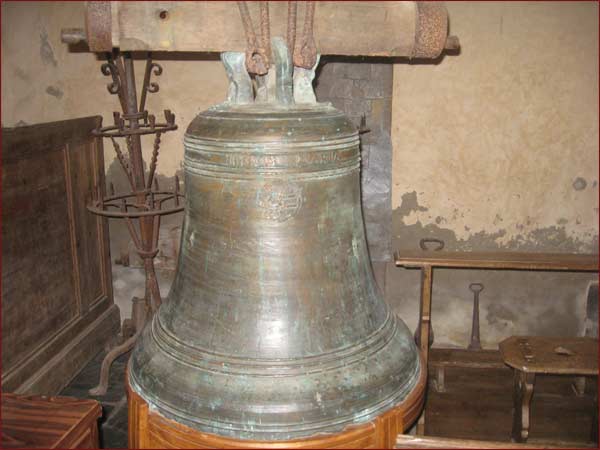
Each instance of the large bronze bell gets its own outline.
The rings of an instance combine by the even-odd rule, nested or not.
[[[355,126],[340,112],[328,104],[317,104],[301,94],[302,80],[293,79],[286,48],[280,41],[276,50],[276,81],[265,81],[266,100],[262,103],[248,98],[249,80],[243,70],[243,55],[223,55],[232,82],[229,101],[201,113],[190,123],[185,136],[185,182],[186,206],[177,273],[168,298],[144,332],[135,349],[129,366],[130,387],[162,415],[200,431],[239,439],[284,440],[340,431],[349,425],[366,422],[399,404],[414,388],[421,371],[417,349],[408,328],[389,309],[375,285],[367,249],[360,201],[359,164],[359,138]],[[308,99],[308,103],[298,103],[298,98]]]

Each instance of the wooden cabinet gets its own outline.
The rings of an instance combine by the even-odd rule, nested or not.
[[[99,350],[118,332],[120,320],[117,306],[113,304],[107,221],[86,211],[86,207],[98,186],[104,187],[104,171],[102,141],[91,136],[91,131],[101,123],[101,118],[98,116],[2,130],[2,390],[6,392],[52,394],[58,393]]]

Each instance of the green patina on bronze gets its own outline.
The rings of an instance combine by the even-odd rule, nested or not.
[[[341,112],[327,104],[284,105],[276,103],[222,104],[199,114],[189,126],[184,140],[186,205],[177,273],[167,301],[162,305],[136,346],[130,364],[130,384],[152,407],[165,416],[202,431],[240,439],[285,440],[341,431],[349,425],[369,421],[402,402],[415,386],[421,370],[418,353],[407,327],[393,315],[376,287],[369,260],[360,203],[359,142],[357,130]]]

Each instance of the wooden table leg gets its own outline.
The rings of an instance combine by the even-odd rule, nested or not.
[[[428,370],[429,341],[430,333],[431,298],[432,290],[432,267],[429,265],[424,265],[421,270],[421,282],[420,315],[419,320],[420,332],[419,341],[420,351],[423,356],[423,365],[422,370]],[[416,435],[425,435],[425,412],[424,410],[417,424]]]
[[[416,434],[418,436],[424,436],[425,434],[425,411],[424,409],[417,423]]]
[[[576,396],[581,397],[585,395],[586,385],[586,378],[583,376],[577,376],[579,377],[575,377],[572,387]]]
[[[431,320],[431,308],[432,286],[432,267],[428,265],[423,265],[421,272],[421,306],[420,310],[421,314],[420,318],[420,349],[423,355],[426,368],[428,363],[429,343]]]
[[[592,424],[590,436],[592,442],[597,443],[598,443],[598,408],[598,396],[597,394],[594,398],[592,417]]]
[[[445,367],[440,365],[437,369],[437,375],[434,386],[437,392],[441,392],[441,393],[445,392]]]
[[[526,442],[528,438],[530,426],[530,407],[534,389],[535,373],[528,373],[518,370],[514,370],[514,390],[513,394],[514,404],[513,419],[512,442]]]

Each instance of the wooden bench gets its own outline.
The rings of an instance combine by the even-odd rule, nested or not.
[[[512,252],[456,252],[415,250],[407,250],[395,253],[395,265],[410,268],[417,268],[421,270],[421,287],[419,321],[417,341],[426,364],[429,360],[429,342],[431,330],[431,312],[433,268],[512,270],[565,271],[598,272],[599,259],[597,254],[536,253]],[[417,428],[417,433],[423,436],[425,424],[423,414],[419,420]]]
[[[512,336],[500,343],[500,349],[504,362],[514,369],[514,405],[512,439],[516,442],[526,442],[529,434],[530,422],[530,406],[533,395],[536,374],[579,375],[598,376],[598,339],[584,337],[576,338],[545,337],[535,336]],[[597,417],[595,421],[597,426]]]
[[[98,429],[97,419],[102,415],[101,405],[96,401],[88,399],[79,399],[68,397],[23,396],[7,393],[2,393],[1,406],[2,426],[0,448],[99,448]]]
[[[421,303],[419,323],[421,327],[420,346],[426,361],[428,361],[430,326],[432,283],[433,268],[477,269],[510,270],[559,271],[567,271],[598,272],[599,261],[598,255],[590,254],[500,252],[456,252],[412,250],[395,253],[395,265],[410,268],[418,268],[422,271],[421,286]]]

